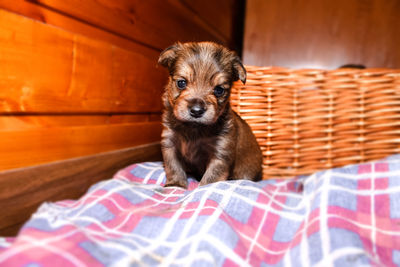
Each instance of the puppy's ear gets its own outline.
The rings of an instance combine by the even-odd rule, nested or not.
[[[233,68],[235,77],[234,78],[235,81],[240,79],[244,85],[246,82],[246,76],[247,78],[246,70],[241,62],[240,58],[237,56],[235,56],[232,63]]]
[[[158,60],[158,63],[163,66],[169,69],[171,69],[172,66],[176,59],[177,55],[177,53],[180,49],[181,45],[180,43],[177,43],[167,48],[163,51],[162,51]]]

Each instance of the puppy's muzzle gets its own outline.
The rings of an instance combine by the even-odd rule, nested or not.
[[[196,98],[197,99],[192,99],[188,101],[188,106],[189,114],[194,118],[199,118],[203,116],[203,115],[206,111],[206,106],[203,100]]]

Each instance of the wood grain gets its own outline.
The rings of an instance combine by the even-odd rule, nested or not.
[[[345,0],[331,1],[312,0],[308,1],[285,0],[280,1],[249,0],[247,4],[243,55],[245,64],[260,66],[279,66],[295,68],[324,68],[333,69],[346,64],[362,64],[368,67],[400,68],[400,51],[398,47],[400,40],[400,2],[396,0],[381,1],[377,0],[364,1],[360,0],[349,1]]]
[[[181,0],[192,12],[198,16],[207,24],[218,32],[218,35],[223,37],[228,42],[224,44],[234,50],[240,55],[241,54],[243,37],[243,30],[245,7],[245,0],[221,0],[217,1],[203,0]]]
[[[29,115],[7,116],[0,116],[0,131],[18,131],[30,129],[58,127],[85,126],[86,125],[106,125],[122,123],[131,123],[155,121],[161,121],[161,113],[150,113],[148,114],[118,115],[119,114],[99,115]]]
[[[0,9],[0,49],[3,53],[0,62],[1,66],[6,66],[0,73],[0,114],[33,112],[38,113],[72,113],[149,112],[161,112],[161,96],[166,78],[165,70],[156,67],[158,52],[145,55],[117,47],[113,45],[74,34],[13,14]]]
[[[22,223],[27,220],[40,204],[46,201],[54,201],[66,199],[76,199],[85,193],[90,186],[98,181],[111,178],[115,172],[124,167],[135,162],[152,161],[156,161],[161,160],[161,154],[159,142],[147,145],[100,154],[48,164],[32,167],[0,172],[0,236],[8,236],[15,235]]]
[[[82,35],[92,39],[100,40],[117,46],[132,51],[134,51],[143,55],[147,55],[151,57],[154,55],[154,49],[142,45],[125,38],[103,30],[97,27],[88,24],[84,22],[65,15],[54,10],[43,7],[33,2],[29,2],[26,0],[15,0],[11,1],[7,0],[0,0],[0,8],[32,19],[40,22],[60,28],[74,34]]]
[[[163,49],[168,46],[177,41],[189,41],[210,40],[227,44],[227,39],[216,31],[188,9],[178,0],[165,1],[151,0],[144,1],[138,0],[121,0],[117,1],[109,0],[89,0],[83,1],[73,0],[67,1],[45,0],[35,0],[36,5],[41,6],[74,18],[112,33],[156,49]]]
[[[215,1],[193,0],[181,0],[192,12],[196,14],[200,17],[208,24],[217,31],[219,35],[224,37],[224,39],[229,40],[231,37],[233,29],[233,17],[235,5],[235,1]]]
[[[71,127],[61,127],[39,128],[16,131],[0,131],[0,170],[29,166],[64,159],[92,154],[159,141],[161,134],[161,124],[158,120],[154,122],[132,123],[123,123],[104,125],[87,125]]]

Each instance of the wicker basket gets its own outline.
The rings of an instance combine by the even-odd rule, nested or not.
[[[264,156],[263,163],[264,179],[274,177],[290,177],[296,175],[308,174],[320,170],[378,159],[388,155],[400,152],[400,70],[384,69],[339,69],[330,71],[310,69],[294,70],[278,68],[246,66],[248,73],[247,82],[244,86],[239,82],[234,85],[231,98],[232,106],[251,126],[261,147]]]

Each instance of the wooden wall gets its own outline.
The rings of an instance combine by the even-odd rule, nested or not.
[[[400,68],[400,0],[339,0],[335,1],[323,0],[309,0],[305,1],[289,0],[247,0],[243,57],[245,64],[264,66],[272,65],[295,68],[303,68],[312,67],[333,69],[345,64],[362,64],[368,67],[379,67]]]
[[[15,168],[154,142],[160,139],[161,94],[166,78],[166,71],[156,65],[159,52],[176,41],[211,40],[236,48],[240,47],[234,32],[236,7],[240,1],[228,0],[223,1],[179,0],[162,1],[154,0],[110,0],[60,1],[56,0],[14,1],[0,0],[0,170]]]
[[[78,197],[92,184],[101,179],[110,178],[114,171],[135,161],[160,159],[159,143],[161,130],[161,95],[167,79],[167,71],[157,65],[158,54],[165,48],[177,41],[214,41],[236,49],[241,48],[242,0],[144,0],[64,0],[0,0],[0,211],[0,235],[14,233],[20,225],[41,202]]]

